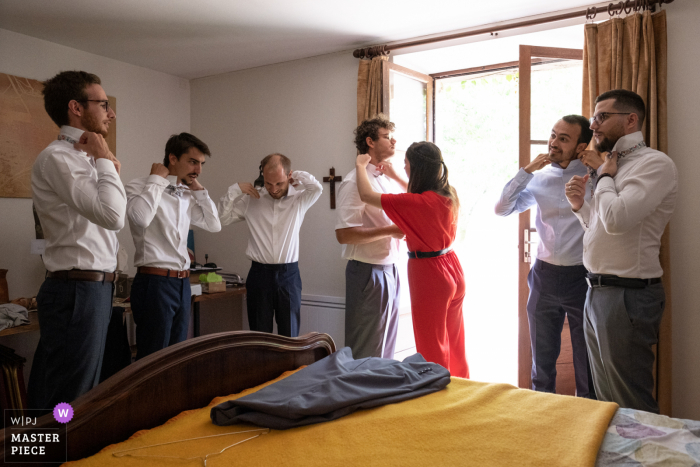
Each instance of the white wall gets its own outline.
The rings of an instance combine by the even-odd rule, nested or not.
[[[700,91],[696,77],[700,75],[700,30],[696,21],[700,16],[700,2],[683,0],[675,2],[667,7],[668,35],[668,62],[669,154],[677,165],[679,173],[679,195],[677,207],[671,222],[671,250],[673,317],[673,416],[700,420],[700,288],[698,284],[700,280],[700,185],[697,180],[700,173],[700,161],[698,145],[698,112],[700,108]]]
[[[279,151],[292,159],[292,169],[306,170],[320,180],[334,165],[337,175],[343,176],[353,168],[356,153],[352,133],[356,125],[356,102],[357,60],[345,52],[193,80],[191,84],[192,132],[209,145],[213,156],[206,163],[200,181],[218,201],[232,183],[243,181],[253,182],[258,175],[258,167],[263,156]],[[300,237],[300,267],[304,294],[344,297],[344,262],[340,256],[340,246],[334,237],[335,211],[330,209],[329,185],[324,182],[324,194],[306,214]],[[198,261],[203,261],[204,253],[209,253],[209,260],[226,269],[247,276],[250,262],[245,255],[248,232],[244,223],[224,226],[221,233],[212,234],[200,231],[195,233],[195,247]]]
[[[121,179],[125,183],[138,176],[147,175],[153,162],[162,161],[165,144],[169,135],[190,130],[190,92],[187,80],[8,31],[0,29],[0,72],[38,80],[46,80],[61,71],[79,69],[98,74],[107,93],[117,99],[117,156],[122,163]],[[0,268],[9,270],[7,278],[11,298],[35,296],[44,278],[45,270],[39,256],[29,256],[30,240],[35,238],[31,199],[0,198]],[[27,358],[30,367],[38,332],[2,338],[0,344],[8,345]],[[129,265],[133,263],[134,246],[127,227],[118,234],[120,243],[128,249]]]

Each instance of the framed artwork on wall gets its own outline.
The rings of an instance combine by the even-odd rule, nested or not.
[[[59,129],[45,111],[42,93],[43,86],[41,81],[0,73],[0,197],[13,198],[31,198],[31,168],[38,154],[52,141],[56,139]],[[116,156],[116,121],[111,124],[107,140],[110,149]],[[111,107],[116,110],[116,98],[108,96]]]

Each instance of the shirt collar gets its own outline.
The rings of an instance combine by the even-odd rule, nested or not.
[[[375,164],[369,163],[367,166],[367,172],[375,177],[378,177],[382,175],[382,174],[379,170]]]
[[[298,190],[290,183],[288,187],[288,191],[286,196],[277,199],[283,199],[298,194],[302,190]],[[276,200],[277,200],[270,195],[266,188],[264,188],[264,193],[268,195],[271,199]]]
[[[166,178],[166,179],[169,183],[169,185],[176,186],[178,185],[177,175],[168,175]]]
[[[71,126],[65,125],[60,128],[60,133],[58,134],[64,135],[76,140],[79,140],[82,135],[85,131]]]
[[[583,164],[579,159],[575,159],[570,161],[566,168],[564,168],[558,163],[554,162],[550,164],[550,168],[565,173],[573,171],[577,171],[577,169]]]
[[[613,148],[613,151],[623,151],[632,147],[636,145],[644,139],[641,131],[638,131],[619,138]]]

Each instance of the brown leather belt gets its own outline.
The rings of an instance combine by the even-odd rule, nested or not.
[[[138,267],[137,272],[141,274],[145,274],[161,276],[169,277],[182,278],[190,278],[190,270],[184,270],[181,271],[177,270],[172,270],[163,268],[147,267]]]
[[[89,281],[114,283],[117,276],[115,273],[98,271],[73,269],[74,270],[66,270],[50,272],[47,272],[46,277],[49,278],[60,280]]]

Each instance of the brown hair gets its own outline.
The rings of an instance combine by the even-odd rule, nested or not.
[[[212,156],[207,145],[195,136],[184,132],[176,135],[172,135],[166,143],[165,150],[164,163],[165,167],[169,167],[169,155],[173,153],[179,161],[181,156],[189,151],[193,147],[199,150],[203,154],[207,156]]]
[[[64,71],[49,79],[43,82],[44,87],[42,91],[45,109],[50,118],[59,126],[69,125],[68,111],[69,109],[68,105],[71,100],[75,100],[79,102],[87,102],[88,98],[86,88],[93,84],[101,84],[100,78],[94,74],[82,71]]]
[[[406,157],[410,165],[410,173],[407,192],[412,193],[422,193],[426,191],[432,191],[451,200],[451,209],[453,216],[453,222],[457,222],[460,204],[456,190],[450,186],[448,179],[448,170],[438,146],[430,142],[417,142],[410,145],[406,152]]]
[[[378,132],[380,128],[386,129],[390,131],[394,131],[396,125],[385,115],[380,113],[373,118],[362,122],[354,131],[355,137],[354,141],[359,154],[365,154],[370,150],[366,140],[369,136],[373,141],[377,141],[379,137]]]

